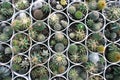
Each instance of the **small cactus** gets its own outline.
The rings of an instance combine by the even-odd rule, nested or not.
[[[72,45],[71,44],[68,50],[69,53],[73,54],[77,52],[78,50],[78,46],[75,44]]]
[[[76,12],[76,8],[74,6],[70,6],[68,9],[68,11],[70,14],[74,14]]]
[[[63,9],[63,6],[59,4],[57,6],[56,4],[56,9],[59,10]]]
[[[97,6],[99,10],[101,10],[105,8],[106,6],[106,0],[99,0]]]
[[[93,1],[88,2],[88,6],[90,10],[96,10],[97,8],[97,2],[95,0],[91,0]]]
[[[10,47],[6,47],[5,50],[5,54],[11,54],[12,52],[12,51]]]
[[[77,19],[81,19],[83,17],[83,13],[80,11],[76,11],[75,14],[75,18]]]
[[[0,41],[6,42],[5,41],[9,40],[9,38],[7,34],[3,33],[1,34],[0,35]]]
[[[43,34],[39,34],[37,38],[38,41],[44,41],[45,40],[45,36]]]
[[[66,28],[68,26],[68,22],[64,20],[61,20],[60,22],[63,27]]]
[[[106,48],[102,45],[98,45],[100,46],[97,46],[97,51],[100,53],[104,53],[105,49]]]
[[[78,71],[75,69],[71,69],[68,74],[68,75],[71,80],[77,80],[78,76],[79,78]]]
[[[76,33],[75,37],[77,41],[78,39],[79,41],[84,39],[86,35],[85,36],[85,31],[83,30],[77,30]]]
[[[69,34],[70,38],[73,39],[75,38],[75,32],[74,34],[73,32]]]
[[[54,30],[57,30],[58,31],[62,29],[62,26],[58,23],[57,22],[54,26]]]
[[[51,14],[49,18],[49,24],[53,26],[57,23],[59,23],[60,18],[56,15],[58,14]]]
[[[52,62],[55,63],[57,65],[62,66],[66,66],[67,64],[67,60],[65,56],[61,53],[57,53],[54,57],[53,55]]]
[[[55,50],[56,52],[60,52],[64,51],[65,46],[61,43],[57,43],[55,46]]]
[[[62,32],[58,32],[58,34],[56,31],[55,36],[55,40],[60,41],[62,41],[64,38],[64,36]]]
[[[42,10],[35,10],[33,13],[34,18],[38,20],[41,20],[43,18],[43,14]]]
[[[116,51],[113,51],[107,54],[107,59],[111,62],[115,62],[120,61],[120,52]]]
[[[99,12],[97,11],[92,11],[89,15],[88,17],[93,20],[98,20],[99,18]]]

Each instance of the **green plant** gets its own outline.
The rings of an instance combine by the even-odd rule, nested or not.
[[[38,67],[39,66],[35,67],[32,69],[30,75],[31,73],[31,78],[34,80],[39,80],[37,79],[42,80],[48,80],[49,76],[49,74],[46,68],[42,66]]]
[[[78,52],[81,54],[86,54],[87,51],[85,47],[81,45],[79,45],[78,48]]]
[[[53,55],[52,62],[59,66],[66,66],[67,64],[67,60],[65,56],[61,53],[57,53],[54,57]]]
[[[90,10],[96,10],[97,8],[97,4],[96,0],[94,0],[90,1],[92,0],[88,1],[88,6]]]
[[[84,39],[86,35],[85,36],[85,31],[83,30],[76,30],[76,32],[75,36],[76,40],[80,40]]]
[[[87,42],[87,46],[89,50],[90,49],[92,51],[96,51],[96,49],[98,45],[98,41],[91,39],[90,38]]]
[[[11,73],[10,69],[4,66],[0,66],[0,76],[1,74],[0,79],[3,80],[8,80],[12,79]]]
[[[55,50],[56,52],[60,52],[64,51],[65,47],[62,43],[59,43],[55,44]]]
[[[75,7],[71,5],[68,9],[68,11],[70,14],[74,14],[76,12],[76,8]]]
[[[5,54],[11,54],[12,52],[12,51],[10,47],[6,47],[5,50]]]
[[[15,31],[21,31],[26,30],[29,26],[30,28],[31,21],[29,17],[23,16],[25,17],[20,18],[20,20],[16,19],[15,18],[12,22],[12,26]],[[25,13],[25,15],[26,15],[26,14]],[[22,23],[22,24],[21,25],[21,23]]]
[[[83,3],[84,4],[80,4],[79,6],[79,10],[83,13],[86,13],[87,11],[87,5]]]
[[[2,17],[1,18],[2,20],[6,20],[10,18],[13,14],[14,10],[13,12],[13,8],[12,5],[8,2],[2,2],[0,6],[0,13]]]
[[[18,49],[14,49],[15,53],[17,51],[24,52],[29,49],[30,45],[30,40],[29,36],[22,33],[18,33],[20,34],[16,34],[12,40],[12,46],[15,46],[13,47]],[[19,46],[19,47],[18,48],[18,46]]]
[[[92,28],[94,25],[95,24],[93,20],[92,19],[88,19],[86,23],[87,23],[88,27]]]
[[[38,34],[37,39],[39,41],[44,41],[45,39],[45,35],[41,34]]]
[[[69,34],[70,38],[74,39],[75,37],[75,32],[74,34],[73,32]]]
[[[75,18],[77,19],[81,19],[83,17],[83,13],[80,11],[76,11],[75,14]]]
[[[73,52],[71,56],[70,54],[70,60],[76,63],[79,62],[80,62],[80,57],[79,53],[74,53],[73,55]]]
[[[71,45],[70,44],[68,51],[70,54],[73,54],[77,52],[78,50],[78,46],[75,44]]]
[[[98,20],[99,19],[99,15],[100,16],[98,11],[92,11],[88,16],[90,19],[94,20]]]
[[[78,76],[79,78],[78,71],[75,69],[71,69],[68,74],[68,75],[71,80],[77,80]]]
[[[42,6],[42,8],[43,12],[48,13],[50,10],[49,4],[46,4]]]
[[[15,4],[15,5],[17,8],[22,10],[28,7],[29,6],[29,2],[26,0],[18,0]]]
[[[3,33],[1,34],[0,35],[0,41],[6,42],[5,41],[9,40],[9,38],[7,34]]]
[[[10,38],[12,36],[13,32],[13,30],[11,26],[7,26],[3,29],[3,33],[6,33],[9,37]]]
[[[84,30],[85,28],[85,26],[81,23],[80,23],[76,25],[78,31],[79,30]]]

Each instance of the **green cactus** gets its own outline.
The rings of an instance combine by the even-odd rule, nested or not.
[[[42,11],[46,13],[50,12],[50,9],[49,4],[46,4],[42,6]]]
[[[120,52],[114,51],[113,51],[107,54],[108,61],[109,60],[111,62],[115,62],[120,61]]]
[[[98,41],[91,39],[90,38],[87,42],[87,46],[89,50],[94,51],[96,51],[97,50],[98,42]]]
[[[91,0],[93,1],[88,2],[88,6],[90,10],[96,10],[97,8],[97,4],[96,0]]]
[[[5,50],[5,54],[11,54],[12,52],[12,51],[10,47],[6,47]]]
[[[30,73],[31,74],[31,78],[34,80],[39,80],[37,79],[42,80],[48,80],[49,78],[49,74],[46,68],[42,66],[38,67],[38,66],[34,68],[33,68]]]
[[[86,54],[87,51],[85,47],[81,45],[79,45],[78,48],[78,52],[81,54]]]
[[[37,39],[37,41],[44,41],[46,38],[44,34],[38,34]]]
[[[78,71],[77,70],[73,68],[73,69],[70,70],[68,74],[68,77],[72,80],[77,80],[79,76]]]
[[[87,10],[87,5],[84,3],[83,3],[79,5],[79,9],[82,13],[86,14]]]
[[[92,29],[95,23],[92,19],[88,19],[86,23],[87,23],[87,26],[91,29]]]
[[[1,34],[0,35],[0,41],[6,42],[5,41],[9,40],[9,38],[7,34],[3,33]]]
[[[75,37],[75,32],[74,34],[73,32],[69,34],[69,37],[72,39],[76,38]]]
[[[18,0],[16,4],[15,2],[16,9],[17,8],[21,10],[26,9],[28,6],[29,8],[29,2],[26,0]]]
[[[1,74],[0,79],[3,80],[11,80],[12,78],[10,69],[5,66],[0,66],[0,76]]]
[[[52,62],[59,66],[66,66],[67,64],[67,60],[65,56],[61,53],[57,53],[54,57],[53,55]]]
[[[55,50],[56,52],[60,52],[64,51],[65,47],[62,43],[57,43],[55,46]]]
[[[80,61],[80,55],[77,53],[73,53],[75,54],[70,55],[70,59],[72,62],[79,63]]]
[[[75,44],[72,45],[71,44],[68,50],[69,53],[72,54],[76,53],[78,50],[78,46]]]
[[[96,31],[100,30],[103,25],[103,23],[99,22],[98,23],[94,23],[93,28],[90,28],[95,31]]]
[[[81,23],[80,23],[76,25],[78,31],[79,30],[84,30],[85,28],[85,26]]]
[[[51,16],[50,14],[49,20],[49,24],[53,26],[57,23],[59,23],[60,18],[58,18],[60,17],[56,15],[58,14],[52,14]]]
[[[10,38],[12,36],[13,32],[13,31],[12,27],[8,26],[7,26],[3,29],[3,33],[6,33]]]
[[[76,12],[76,8],[75,7],[71,5],[68,9],[68,11],[70,14],[74,14]]]
[[[81,19],[83,17],[83,13],[80,11],[76,11],[74,16],[75,16],[76,19]]]
[[[89,15],[88,17],[93,20],[94,20],[94,21],[99,19],[99,15],[100,16],[98,11],[92,11]]]

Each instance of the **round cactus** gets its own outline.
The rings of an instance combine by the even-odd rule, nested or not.
[[[74,6],[70,6],[68,9],[68,11],[70,14],[74,14],[76,12],[76,8]]]
[[[99,10],[101,10],[105,8],[106,6],[106,0],[99,0],[97,6]]]
[[[61,32],[59,33],[56,32],[55,36],[55,40],[60,41],[62,41],[64,38],[64,36]]]
[[[115,62],[120,61],[120,52],[116,51],[111,51],[111,52],[107,54],[107,57],[110,62]]]
[[[43,34],[39,34],[37,38],[38,41],[44,41],[45,40],[45,36]]]
[[[97,11],[92,11],[89,15],[88,17],[93,20],[98,20],[99,18],[99,12]]]
[[[42,10],[35,10],[33,14],[34,18],[38,20],[41,20],[43,18],[43,14]]]
[[[58,23],[57,22],[54,26],[54,30],[58,30],[58,31],[62,29],[62,26]]]
[[[5,50],[5,54],[11,54],[12,52],[12,51],[10,47],[6,47]]]
[[[7,34],[3,33],[1,34],[0,35],[0,41],[4,41],[2,42],[9,40],[9,38]]]
[[[76,11],[75,14],[75,18],[77,19],[81,19],[83,17],[83,13],[80,11]]]
[[[55,46],[55,50],[56,52],[60,52],[64,51],[65,46],[61,43],[57,43]]]
[[[73,38],[71,39],[75,38],[75,32],[74,34],[73,32],[69,34],[70,38]]]
[[[78,50],[78,46],[75,44],[72,45],[71,44],[68,50],[68,52],[72,54],[77,52]]]

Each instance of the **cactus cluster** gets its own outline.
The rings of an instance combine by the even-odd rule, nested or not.
[[[84,18],[87,13],[88,8],[87,7],[85,3],[81,3],[77,2],[76,3],[72,3],[68,8],[68,13],[71,17],[72,19],[76,20],[80,20]]]
[[[86,62],[88,58],[87,57],[87,51],[85,47],[83,45],[79,44],[73,44],[69,46],[68,52],[68,56],[71,61],[75,63]]]

